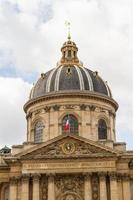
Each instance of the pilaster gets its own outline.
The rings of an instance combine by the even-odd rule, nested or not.
[[[12,200],[17,200],[17,178],[15,177],[11,177],[10,180],[9,194],[9,199]]]
[[[22,177],[22,188],[21,199],[24,200],[29,200],[29,178],[30,178],[29,174],[23,174]]]
[[[35,174],[31,177],[33,177],[33,200],[39,200],[39,195],[40,197],[39,192],[39,186],[40,178],[40,174]]]
[[[103,172],[99,173],[100,189],[100,200],[107,200],[107,193],[106,180],[106,173],[101,173]]]
[[[54,178],[54,174],[49,174],[48,177],[48,200],[55,200],[55,187]]]
[[[118,189],[117,180],[116,173],[111,173],[109,174],[110,178],[110,186],[111,200],[118,200]]]
[[[86,173],[85,175],[84,182],[84,199],[87,200],[92,200],[92,195],[91,190],[92,192],[91,185],[91,174],[90,173]]]
[[[130,188],[129,175],[128,174],[124,174],[122,178],[123,192],[123,200],[130,200],[131,199]]]

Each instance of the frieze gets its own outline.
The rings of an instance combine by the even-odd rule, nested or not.
[[[89,169],[93,170],[94,168],[96,169],[109,168],[113,168],[111,169],[115,168],[115,161],[109,161],[103,162],[105,161],[102,161],[98,162],[74,162],[58,163],[54,163],[56,162],[50,163],[52,162],[48,163],[24,163],[23,166],[23,170],[42,170],[59,169],[76,169],[74,168],[81,169]]]

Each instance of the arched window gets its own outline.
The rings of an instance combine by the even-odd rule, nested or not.
[[[37,143],[41,143],[43,140],[43,132],[44,126],[42,122],[40,121],[39,121],[35,124],[34,135],[34,142]]]
[[[76,117],[74,115],[70,114],[68,115],[67,115],[63,118],[62,123],[62,132],[65,133],[69,133],[78,135],[78,121]]]
[[[98,123],[98,138],[101,139],[107,139],[107,126],[105,120],[101,119],[100,119]]]

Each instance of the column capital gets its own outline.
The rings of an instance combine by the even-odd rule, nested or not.
[[[30,174],[22,174],[21,178],[23,182],[27,182],[29,180],[30,176]]]
[[[47,173],[46,176],[49,177],[55,177],[56,175],[56,173]]]
[[[113,180],[111,181],[116,180],[117,176],[117,173],[115,172],[109,172],[108,174],[110,178],[110,180]]]
[[[122,179],[122,175],[123,174],[119,173],[117,175],[117,180],[119,183]]]
[[[31,177],[32,177],[34,181],[38,181],[40,179],[41,175],[42,174],[36,173],[34,174],[32,174]]]
[[[131,176],[127,173],[123,173],[125,174],[122,174],[122,180],[125,181],[129,181],[130,177]]]
[[[91,178],[90,177],[92,176],[92,172],[85,172],[81,174],[85,177]]]
[[[11,177],[10,178],[10,184],[14,185],[17,184],[17,179],[18,181],[17,177],[13,176]]]
[[[106,178],[107,172],[98,172],[99,177],[101,181],[104,181]]]

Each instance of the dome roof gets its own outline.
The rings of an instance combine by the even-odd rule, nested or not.
[[[94,72],[84,67],[83,68],[83,63],[79,60],[77,55],[78,49],[78,48],[75,43],[76,42],[71,41],[71,37],[69,35],[68,40],[63,45],[61,49],[62,55],[61,60],[57,63],[57,67],[51,70],[44,74],[41,74],[41,76],[35,85],[32,89],[30,96],[30,99],[32,99],[46,95],[51,94],[49,93],[67,92],[71,91],[76,92],[80,91],[85,92],[93,92],[108,96],[108,97],[112,97],[111,92],[106,82],[104,82],[98,74],[98,72]]]
[[[43,96],[46,94],[53,92],[58,93],[56,92],[75,91],[82,91],[86,92],[88,91],[98,93],[102,95],[105,95],[109,97],[112,97],[111,92],[106,82],[104,82],[100,76],[99,77],[98,72],[94,72],[84,67],[82,67],[75,65],[70,66],[68,65],[60,65],[60,66],[53,69],[44,74],[41,74],[41,76],[37,82],[32,89],[30,96],[30,100],[31,99]]]

